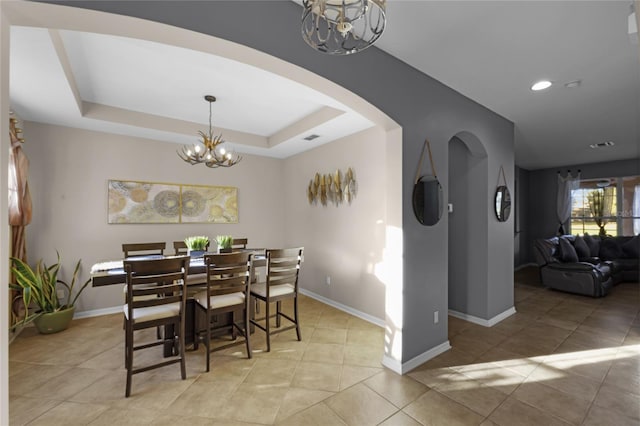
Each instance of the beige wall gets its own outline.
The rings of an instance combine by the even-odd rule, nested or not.
[[[32,224],[27,228],[27,243],[30,263],[42,258],[49,263],[54,263],[57,249],[61,253],[65,272],[70,273],[76,260],[82,258],[83,266],[82,279],[87,279],[90,266],[96,262],[121,258],[121,243],[128,242],[166,241],[169,252],[173,252],[172,241],[184,239],[188,235],[207,235],[212,238],[219,234],[228,234],[239,237],[248,237],[251,247],[279,246],[283,243],[284,201],[282,160],[245,155],[242,162],[230,169],[210,169],[202,165],[192,166],[179,160],[175,152],[180,145],[30,122],[24,123],[26,143],[24,147],[31,164],[29,182],[33,199],[34,211]],[[239,224],[177,224],[107,225],[107,179],[138,180],[157,182],[234,186],[238,188]],[[122,302],[121,286],[89,288],[81,298],[77,308],[79,312],[119,306]]]
[[[31,122],[26,122],[25,126],[25,151],[30,159],[30,184],[34,205],[33,221],[27,232],[29,259],[31,263],[42,257],[49,263],[55,262],[55,250],[60,250],[65,271],[70,272],[77,258],[83,261],[82,279],[86,279],[90,268],[95,262],[120,258],[122,242],[166,241],[170,253],[172,241],[196,234],[208,235],[229,234],[239,237],[248,237],[251,247],[305,246],[305,259],[301,275],[301,288],[384,322],[384,286],[376,276],[376,266],[381,262],[385,240],[386,208],[385,133],[377,128],[365,131],[284,160],[245,155],[242,162],[230,169],[210,169],[201,165],[191,166],[180,161],[175,153],[179,145]],[[177,224],[107,225],[107,183],[109,179],[229,186],[238,186],[239,224]],[[325,173],[354,168],[359,190],[351,204],[333,205],[309,205],[306,194],[308,182],[316,172]],[[78,312],[118,307],[122,302],[121,286],[89,288],[78,302]],[[326,276],[331,276],[331,285],[325,285]]]
[[[301,284],[304,289],[378,319],[383,323],[385,316],[384,305],[385,289],[383,284],[376,276],[376,266],[381,263],[385,241],[386,211],[386,134],[378,128],[373,128],[320,147],[285,160],[283,192],[286,198],[285,226],[286,244],[305,246],[305,260],[301,273]],[[306,193],[308,184],[316,172],[323,174],[332,173],[339,169],[344,172],[349,166],[355,171],[358,191],[354,201],[337,206],[331,203],[324,207],[319,203],[309,205]],[[326,284],[326,276],[331,277],[331,285]]]

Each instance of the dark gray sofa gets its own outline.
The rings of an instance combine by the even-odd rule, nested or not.
[[[601,297],[606,295],[611,287],[623,281],[640,282],[640,236],[630,237],[625,236],[604,238],[587,236],[583,237],[577,237],[570,235],[545,239],[539,239],[534,242],[534,251],[537,263],[540,269],[541,279],[544,286],[553,289],[595,297]]]

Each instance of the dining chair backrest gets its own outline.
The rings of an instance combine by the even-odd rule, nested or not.
[[[276,249],[267,249],[266,254],[267,264],[266,291],[268,296],[271,287],[286,284],[291,285],[296,293],[298,289],[298,281],[300,266],[302,260],[303,248],[298,248]]]
[[[174,253],[175,255],[179,255],[188,254],[188,248],[185,242],[183,241],[174,241],[173,244],[174,249]],[[204,250],[208,250],[209,246],[209,244],[207,244]]]
[[[184,255],[188,253],[188,249],[186,243],[183,241],[174,241],[173,243],[174,251],[174,255]]]
[[[204,256],[204,260],[207,272],[207,290],[210,296],[217,296],[239,292],[244,292],[248,291],[252,253],[238,252],[237,253],[217,254],[209,254]]]
[[[166,242],[153,242],[151,243],[128,243],[122,244],[123,255],[125,259],[131,257],[136,256],[159,255],[163,255],[166,247]]]
[[[248,243],[248,239],[246,238],[239,238],[235,239],[235,237],[232,242],[232,248],[235,249],[246,249]]]
[[[133,309],[164,305],[177,302],[186,304],[186,296],[185,285],[190,259],[187,255],[154,259],[140,259],[124,260],[123,264],[126,275],[127,295],[127,302],[129,313],[129,318],[133,318]]]

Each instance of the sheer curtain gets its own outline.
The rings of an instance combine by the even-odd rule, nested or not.
[[[569,219],[571,215],[571,191],[579,188],[580,180],[580,170],[575,177],[571,177],[570,170],[564,178],[559,171],[557,176],[558,180],[557,203],[557,218],[559,222],[558,235],[562,235],[566,234],[564,225]]]

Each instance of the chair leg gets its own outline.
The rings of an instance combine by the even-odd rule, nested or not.
[[[297,337],[298,341],[301,341],[301,334],[299,322],[298,313],[298,301],[297,294],[294,298],[294,316],[296,328]]]
[[[186,356],[185,343],[185,326],[184,321],[181,320],[179,324],[175,324],[178,328],[179,332],[179,339],[178,337],[179,343],[178,341],[180,355],[181,373],[181,377],[184,381],[186,378],[186,365],[185,360]]]
[[[237,325],[236,316],[236,312],[235,310],[231,312],[232,319],[231,317],[231,324],[232,340],[234,340],[234,342],[237,338],[237,328],[236,323]]]
[[[267,352],[270,352],[270,304],[267,299],[265,302],[265,320],[266,318],[265,324],[266,332],[267,348]]]
[[[125,340],[125,366],[127,371],[126,386],[125,397],[129,397],[131,393],[132,381],[133,352],[133,332],[131,323],[126,325]]]
[[[199,320],[200,316],[199,314],[199,310],[197,306],[195,306],[194,309],[194,326],[193,337],[194,341],[193,346],[194,351],[197,351],[199,347],[200,333],[200,329]]]
[[[211,318],[210,313],[208,309],[205,315],[206,319],[206,325],[204,330],[205,334],[204,341],[206,349],[206,372],[210,372],[210,349],[211,327]]]
[[[276,304],[276,326],[278,329],[281,325],[281,308],[282,304],[281,301],[277,301]]]
[[[252,357],[251,349],[250,344],[250,317],[249,312],[250,310],[247,304],[247,308],[243,311],[245,311],[244,326],[244,336],[246,345],[247,355],[247,356],[250,360]]]

